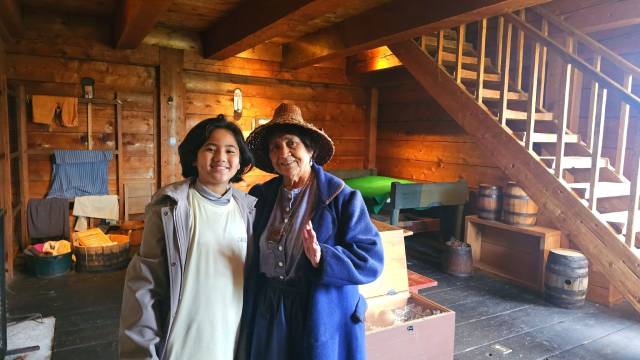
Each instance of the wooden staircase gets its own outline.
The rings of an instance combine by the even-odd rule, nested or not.
[[[638,177],[639,159],[626,151],[628,136],[629,108],[640,109],[640,99],[631,93],[631,77],[640,76],[640,70],[543,10],[534,9],[516,14],[507,13],[495,19],[481,19],[476,23],[461,25],[453,31],[445,30],[416,39],[390,45],[390,49],[402,64],[444,109],[470,134],[477,138],[478,142],[510,178],[517,181],[557,226],[568,234],[593,263],[640,313],[640,253],[636,247],[638,203]],[[590,80],[592,85],[586,137],[569,127],[569,108],[573,84],[571,80],[577,70]],[[603,140],[607,106],[619,106],[618,134],[614,159],[602,156]],[[545,81],[553,81],[559,85],[559,110],[551,111],[544,108],[550,97],[545,92]],[[599,71],[602,59],[616,65],[625,75],[621,85]],[[491,58],[486,56],[488,20],[497,23],[495,53]],[[547,79],[546,72],[550,53],[560,60],[563,71],[561,78]],[[547,36],[551,27],[565,35],[565,45],[561,45]],[[592,65],[577,55],[578,43],[593,57]],[[467,28],[476,30],[477,40],[472,43],[464,41]]]

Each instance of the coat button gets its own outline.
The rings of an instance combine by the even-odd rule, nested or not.
[[[168,211],[165,210],[163,213],[164,216],[168,216]]]
[[[176,262],[172,262],[171,265],[173,267],[177,266],[176,265]]]
[[[280,281],[281,280],[284,280],[284,276],[279,276]]]
[[[279,245],[278,248],[279,251],[282,251],[283,250],[283,246],[281,245]]]
[[[282,261],[280,261],[279,263],[278,261],[278,266],[281,267],[285,266],[284,265]]]

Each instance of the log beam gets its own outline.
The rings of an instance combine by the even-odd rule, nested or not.
[[[9,42],[19,37],[23,31],[23,27],[21,10],[17,0],[0,0],[0,36],[4,41]]]
[[[576,196],[551,174],[541,162],[524,149],[517,139],[505,131],[488,110],[478,105],[470,94],[442,72],[435,62],[428,58],[416,43],[405,41],[388,46],[417,80],[433,97],[468,133],[476,137],[478,143],[486,153],[511,179],[516,181],[538,205],[543,212],[552,216],[555,226],[567,233],[595,266],[603,271],[607,278],[625,297],[636,310],[640,312],[640,260],[618,237],[611,228],[602,223]]]
[[[114,21],[114,31],[113,35],[114,43],[114,47],[118,49],[135,49],[141,44],[143,40],[152,30],[160,18],[167,10],[172,2],[172,0],[159,0],[155,1],[133,0],[124,0],[120,2]]]
[[[564,21],[568,24],[586,33],[608,30],[638,24],[640,23],[640,8],[636,0],[625,0],[621,1],[610,1],[569,13],[564,16]]]
[[[389,44],[443,29],[453,27],[486,17],[492,16],[547,2],[547,0],[498,0],[434,2],[409,0],[395,0],[347,19],[342,22],[305,36],[283,46],[283,66],[290,68],[297,69],[337,58],[353,55],[361,51]]]
[[[333,11],[344,4],[344,0],[279,0],[273,1],[253,0],[243,3],[226,16],[218,21],[210,28],[202,33],[202,40],[205,57],[221,60],[228,58],[254,47],[285,33],[290,29],[300,27],[317,18]]]

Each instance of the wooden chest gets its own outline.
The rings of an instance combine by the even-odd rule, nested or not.
[[[372,360],[393,359],[417,359],[446,360],[453,359],[455,323],[455,313],[448,309],[420,295],[409,292],[403,230],[387,224],[374,221],[381,235],[385,258],[385,265],[382,275],[375,282],[360,287],[361,293],[367,298],[368,306],[366,314],[366,344],[367,358]]]

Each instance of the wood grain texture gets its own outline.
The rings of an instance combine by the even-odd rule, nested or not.
[[[118,49],[133,49],[137,47],[156,24],[160,18],[168,8],[173,0],[158,0],[154,1],[134,0],[124,0],[119,2],[115,16],[113,29],[114,47]]]

